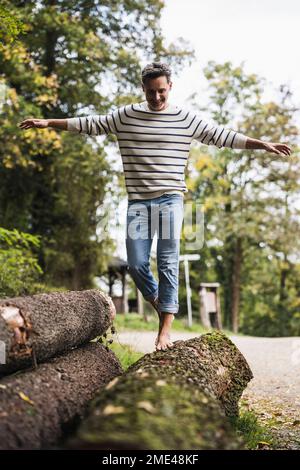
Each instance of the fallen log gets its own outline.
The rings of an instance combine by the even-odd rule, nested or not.
[[[76,434],[67,444],[67,448],[78,449],[144,450],[217,449],[236,449],[244,447],[230,424],[228,417],[238,414],[238,401],[252,374],[246,360],[233,343],[223,333],[211,333],[186,341],[177,341],[171,350],[147,354],[128,369],[125,374],[115,379],[102,390],[91,403],[87,416],[80,425]]]
[[[0,376],[32,365],[41,362],[81,344],[86,343],[97,336],[101,336],[110,326],[115,315],[115,309],[111,298],[98,290],[74,291],[61,293],[41,294],[31,296],[0,299],[0,340],[5,344],[6,352],[6,364],[0,364]]]
[[[0,449],[34,449],[47,448],[56,444],[81,418],[86,408],[87,403],[95,396],[96,391],[122,372],[120,364],[113,352],[98,343],[93,342],[51,360],[47,363],[40,364],[36,370],[27,370],[2,378],[0,385]]]

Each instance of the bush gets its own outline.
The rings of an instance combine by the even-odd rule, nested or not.
[[[29,294],[36,290],[35,285],[40,278],[43,272],[38,263],[37,256],[33,251],[40,246],[40,238],[27,233],[20,232],[15,229],[11,231],[0,227],[0,297],[5,297]]]

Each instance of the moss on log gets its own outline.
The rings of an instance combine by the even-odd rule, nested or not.
[[[85,449],[142,449],[146,450],[157,449],[237,449],[243,446],[233,430],[227,417],[238,413],[238,401],[252,374],[245,359],[233,343],[223,333],[211,333],[186,341],[177,341],[172,349],[165,352],[156,352],[146,355],[129,368],[125,374],[115,379],[102,390],[91,403],[87,418],[83,421],[76,434],[68,444],[68,448]]]
[[[0,449],[35,449],[46,448],[55,444],[77,423],[84,413],[87,404],[95,395],[98,389],[123,372],[120,364],[113,352],[98,343],[91,343],[55,358],[46,363],[40,364],[36,370],[27,370],[3,378],[0,383]]]
[[[6,364],[0,364],[0,376],[20,369],[42,361],[73,348],[103,334],[112,323],[115,313],[115,309],[110,297],[100,291],[96,290],[74,291],[63,293],[40,294],[31,296],[4,299],[0,299],[0,341],[4,341],[6,348]]]

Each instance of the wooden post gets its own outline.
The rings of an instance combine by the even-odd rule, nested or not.
[[[200,287],[199,296],[200,294],[200,318],[201,322],[204,327],[209,329],[211,326],[210,321],[207,310],[206,309],[205,297],[206,293],[206,288],[204,287]]]
[[[218,292],[218,288],[216,288],[216,299],[217,311],[217,315],[216,320],[217,318],[217,324],[216,328],[220,330],[222,329],[222,325],[221,312],[220,300]]]
[[[199,291],[200,301],[200,318],[203,326],[207,328],[211,328],[222,329],[221,312],[220,301],[218,293],[218,287],[221,285],[218,283],[201,283]],[[210,314],[214,314],[212,319]]]
[[[185,255],[180,255],[179,260],[184,262],[185,277],[186,287],[187,307],[188,315],[188,326],[191,327],[192,325],[192,303],[191,305],[192,292],[190,287],[189,270],[189,266],[188,261],[192,261],[201,259],[199,254],[183,254]]]

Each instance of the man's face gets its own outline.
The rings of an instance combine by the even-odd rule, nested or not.
[[[166,76],[161,76],[153,79],[148,79],[145,84],[142,85],[149,108],[155,111],[160,111],[164,110],[167,106],[168,96],[170,91],[172,87],[172,82],[168,82]]]

